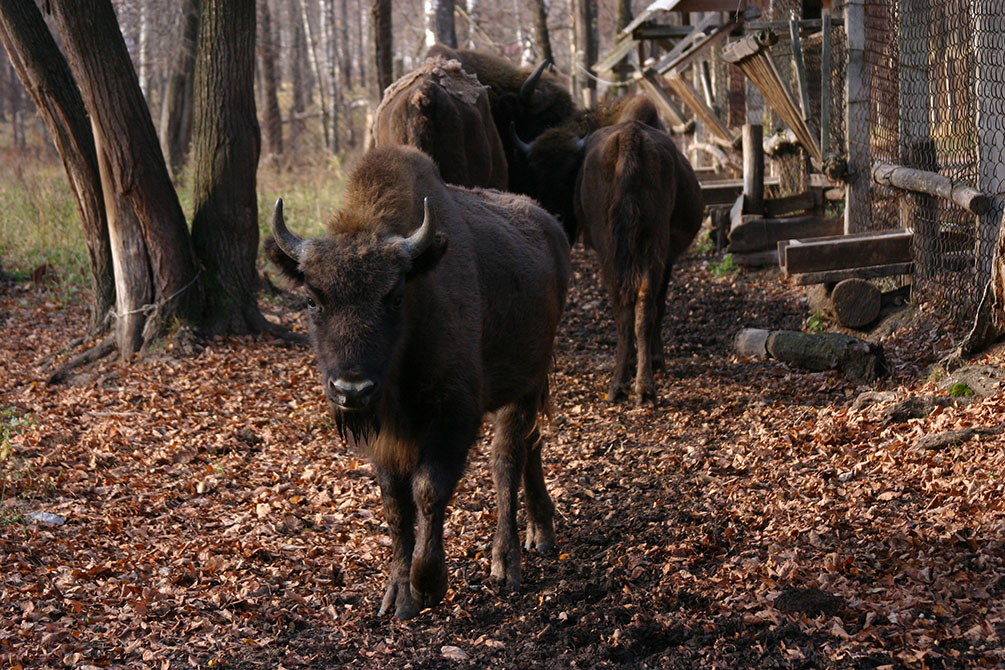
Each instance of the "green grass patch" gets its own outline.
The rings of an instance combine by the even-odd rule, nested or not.
[[[733,261],[732,254],[726,253],[719,262],[710,264],[709,269],[713,276],[720,278],[728,276],[739,271],[739,267],[734,264]]]

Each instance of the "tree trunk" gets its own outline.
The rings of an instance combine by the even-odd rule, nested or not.
[[[321,112],[324,143],[326,148],[331,148],[330,125],[330,111],[328,104],[327,78],[318,49],[319,33],[312,26],[307,0],[300,0],[301,17],[306,38],[307,53],[311,70],[317,82]]]
[[[596,104],[596,81],[588,75],[589,69],[597,60],[598,44],[596,28],[597,6],[596,0],[575,0],[577,7],[575,18],[575,58],[573,64],[575,88],[573,92],[579,96],[578,103],[590,109]]]
[[[115,287],[109,235],[102,196],[99,168],[91,129],[80,93],[67,64],[33,0],[8,0],[0,6],[0,37],[19,75],[35,102],[37,109],[48,129],[65,168],[83,226],[91,276],[92,300],[89,328],[90,335],[96,335],[105,330],[105,317],[115,305]]]
[[[547,0],[533,0],[533,11],[534,33],[535,44],[537,48],[539,58],[554,63],[555,60],[550,39],[550,33],[547,25],[548,13],[548,5]]]
[[[259,240],[256,193],[256,171],[260,148],[260,138],[254,102],[255,0],[202,0],[195,85],[196,111],[193,138],[193,196],[195,211],[192,224],[192,243],[205,272],[205,301],[201,322],[203,329],[210,333],[238,333],[259,332],[267,325],[257,305],[258,279],[255,264]]]
[[[277,94],[279,83],[278,79],[277,56],[271,19],[269,0],[259,0],[259,12],[260,20],[259,31],[260,47],[259,52],[262,77],[262,97],[264,104],[264,124],[267,153],[278,158],[283,152],[282,121]]]
[[[339,149],[338,130],[338,113],[339,103],[337,91],[338,69],[338,46],[336,36],[335,4],[336,0],[321,0],[321,25],[320,36],[322,44],[324,71],[322,76],[324,80],[328,107],[327,118],[328,128],[325,136],[330,138],[328,145],[332,153],[337,153]]]
[[[144,345],[161,332],[164,326],[176,317],[188,321],[197,315],[200,302],[195,263],[184,217],[163,158],[152,121],[110,0],[77,0],[52,4],[53,15],[102,149],[98,156],[106,159],[107,174],[102,170],[105,204],[120,208],[127,207],[135,217],[141,232],[142,249],[124,261],[133,271],[149,273],[154,293],[146,304],[120,304],[119,319],[125,311],[142,314]],[[110,235],[117,234],[128,219],[121,210],[108,212]],[[121,339],[118,343],[120,353],[126,358],[136,352],[133,343]],[[122,289],[122,276],[116,274],[117,291]]]
[[[391,15],[391,0],[373,0],[371,7],[372,21],[374,33],[373,41],[374,53],[376,97],[378,101],[383,95],[383,91],[393,82],[393,41]]]
[[[631,0],[617,0],[615,12],[615,17],[614,34],[612,42],[616,42],[619,34],[632,20],[632,15]],[[616,68],[615,75],[615,81],[623,81],[627,80],[628,76],[627,72],[619,72]],[[628,57],[627,55],[617,64],[623,66],[628,64]]]
[[[184,0],[178,31],[179,40],[167,80],[161,111],[159,137],[162,151],[173,174],[177,175],[184,166],[192,134],[193,92],[196,41],[198,33],[199,0]]]
[[[304,34],[303,25],[299,18],[299,12],[293,11],[297,3],[290,3],[289,8],[290,28],[292,32],[293,40],[289,61],[292,90],[292,98],[290,116],[290,141],[293,155],[297,153],[299,148],[299,140],[306,128],[304,117],[307,103],[306,79],[303,65],[305,60],[303,56],[306,49],[306,38]]]
[[[454,0],[427,0],[426,14],[427,30],[426,46],[428,47],[437,42],[444,44],[452,48],[457,48],[457,42],[454,17]]]
[[[339,23],[338,28],[339,60],[341,80],[341,86],[346,91],[350,91],[352,87],[352,53],[349,35],[349,23],[348,0],[339,0]]]

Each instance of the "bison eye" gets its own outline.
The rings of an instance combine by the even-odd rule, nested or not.
[[[306,300],[307,302],[308,309],[312,311],[318,311],[320,310],[319,306],[315,300],[311,296],[307,296]]]
[[[401,291],[392,296],[391,303],[392,308],[399,309],[403,303],[404,295]]]

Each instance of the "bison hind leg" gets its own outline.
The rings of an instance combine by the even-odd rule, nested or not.
[[[540,436],[536,426],[541,393],[534,392],[499,410],[495,416],[496,432],[492,444],[492,471],[497,497],[497,527],[493,542],[491,570],[492,578],[514,590],[519,588],[521,577],[520,543],[516,525],[516,514],[519,488],[522,478],[527,481],[528,529],[528,538],[543,550],[554,544],[553,516],[554,508],[545,488],[540,463]]]
[[[527,514],[528,515],[525,549],[547,554],[555,547],[555,538],[554,523],[555,507],[547,490],[543,474],[542,457],[543,440],[536,426],[528,439],[528,453],[523,472]]]

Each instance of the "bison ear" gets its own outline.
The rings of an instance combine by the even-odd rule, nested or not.
[[[447,250],[448,240],[446,233],[442,232],[437,232],[434,236],[433,240],[426,249],[413,260],[412,265],[406,276],[406,280],[415,278],[425,274],[434,268]]]
[[[264,244],[264,249],[266,257],[276,268],[282,281],[292,287],[298,287],[304,284],[304,275],[299,269],[299,265],[298,261],[292,258],[281,249],[272,235],[268,235],[265,239]]]

